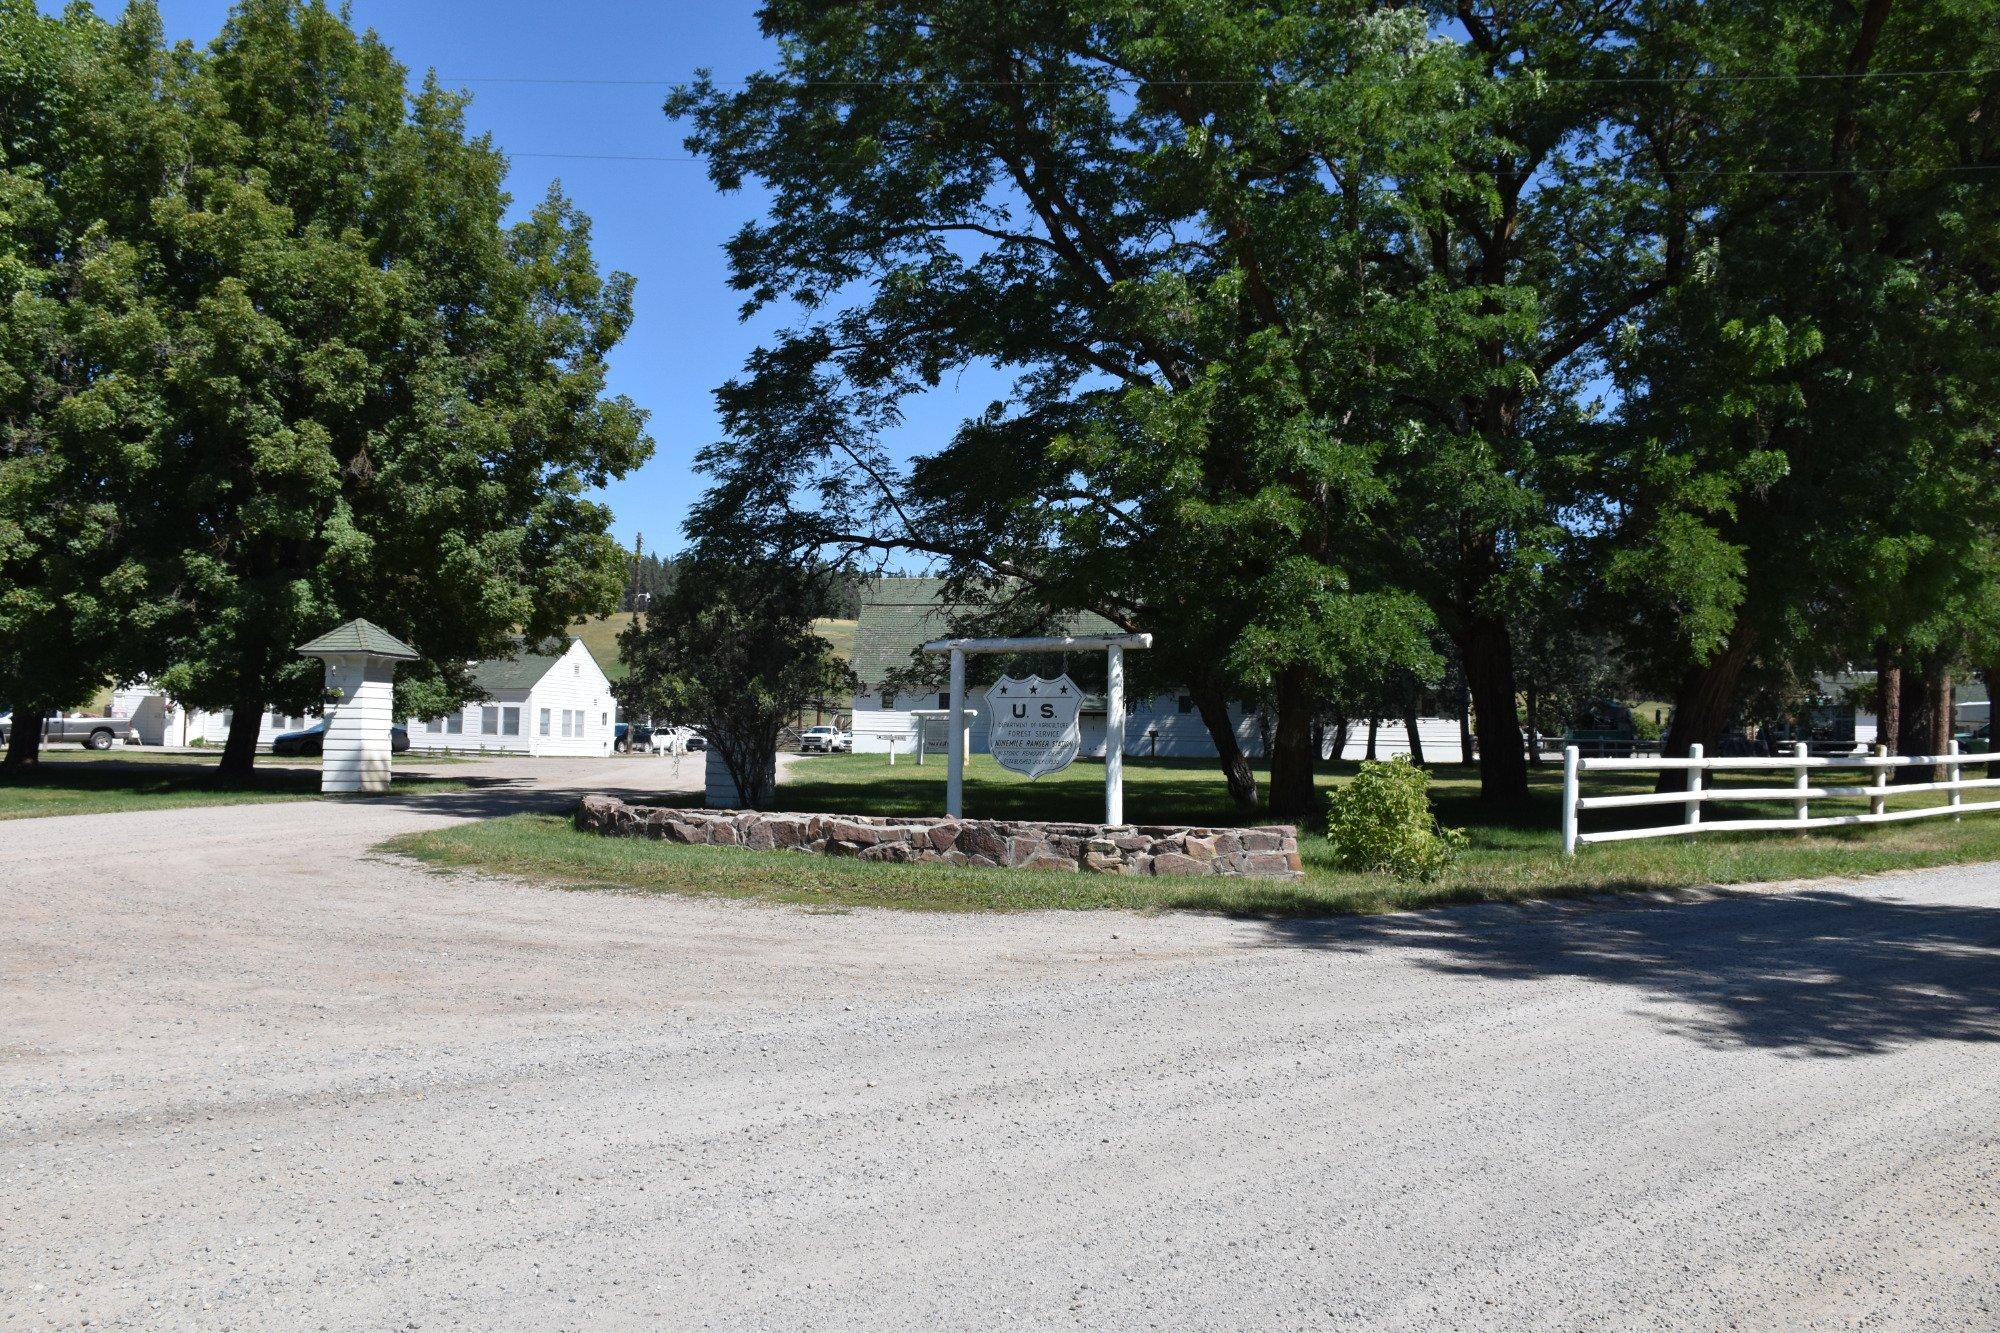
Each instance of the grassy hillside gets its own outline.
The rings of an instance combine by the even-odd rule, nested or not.
[[[569,630],[574,637],[581,639],[610,679],[615,682],[627,675],[627,669],[618,656],[617,637],[633,620],[633,613],[622,612],[580,622]],[[856,621],[849,619],[828,619],[816,621],[816,630],[832,644],[837,654],[845,660],[852,660]]]

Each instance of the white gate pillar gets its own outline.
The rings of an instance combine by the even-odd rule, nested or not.
[[[325,670],[326,697],[321,789],[323,793],[386,792],[391,783],[394,672],[397,661],[417,660],[417,652],[367,620],[356,619],[298,648],[297,653],[322,659]]]
[[[949,656],[949,681],[950,699],[947,723],[947,776],[946,815],[954,819],[963,817],[963,788],[967,738],[966,739],[964,696],[966,676],[966,654],[962,648],[953,647]]]
[[[1107,646],[1107,717],[1106,721],[1105,824],[1115,826],[1124,824],[1122,794],[1122,765],[1125,740],[1125,715],[1123,647],[1115,642]]]

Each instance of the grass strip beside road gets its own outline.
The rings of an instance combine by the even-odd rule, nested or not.
[[[1850,876],[2000,858],[2000,815],[1821,832],[1635,842],[1586,848],[1577,858],[1561,857],[1556,829],[1560,775],[1538,771],[1530,805],[1495,816],[1478,805],[1476,772],[1449,764],[1435,770],[1433,791],[1443,822],[1468,828],[1469,850],[1445,878],[1427,885],[1341,871],[1316,828],[1300,835],[1307,876],[1302,885],[1218,878],[1128,877],[875,864],[781,852],[692,847],[575,832],[561,816],[516,816],[399,837],[384,847],[437,866],[508,874],[567,887],[679,893],[820,906],[952,911],[1115,908],[1191,910],[1273,916],[1329,916],[1453,904]],[[888,768],[880,756],[820,757],[796,763],[777,803],[787,810],[889,815],[936,814],[942,805],[942,764]],[[1091,820],[1101,817],[1101,767],[1081,764],[1032,785],[977,755],[968,767],[966,810],[971,817]],[[1138,823],[1239,824],[1212,765],[1130,760],[1127,770],[1127,815]],[[1353,771],[1345,765],[1324,784],[1331,788]],[[1636,790],[1629,782],[1591,790]],[[1894,804],[1916,805],[1932,798],[1907,797]]]
[[[318,765],[261,768],[245,780],[225,779],[211,760],[172,763],[161,757],[142,760],[44,757],[43,762],[27,770],[0,775],[0,820],[192,807],[322,799]],[[463,790],[464,783],[400,774],[394,780],[394,794]]]

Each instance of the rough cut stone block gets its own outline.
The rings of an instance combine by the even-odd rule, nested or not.
[[[1290,857],[1281,852],[1248,852],[1242,856],[1241,871],[1254,876],[1278,876],[1288,874],[1293,868],[1291,862],[1296,854]]]
[[[1214,861],[1217,857],[1217,840],[1214,836],[1190,834],[1184,840],[1183,844],[1186,855],[1205,862]]]
[[[1282,835],[1274,831],[1258,829],[1244,831],[1239,835],[1242,847],[1246,852],[1275,852],[1283,850],[1284,842]]]
[[[713,845],[722,846],[732,846],[739,844],[740,838],[735,826],[729,823],[717,823],[709,829],[708,841]]]
[[[1209,873],[1209,863],[1180,853],[1166,852],[1153,856],[1151,860],[1151,873],[1161,876],[1172,875],[1203,875]]]
[[[859,821],[838,818],[831,820],[827,835],[837,841],[852,843],[860,846],[871,845],[878,841],[877,830]]]

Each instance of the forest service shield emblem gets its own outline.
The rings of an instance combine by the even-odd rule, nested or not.
[[[989,749],[1003,767],[1034,779],[1067,767],[1076,758],[1081,742],[1079,714],[1083,694],[1066,674],[1051,681],[1037,676],[1022,679],[1004,676],[986,691]]]

